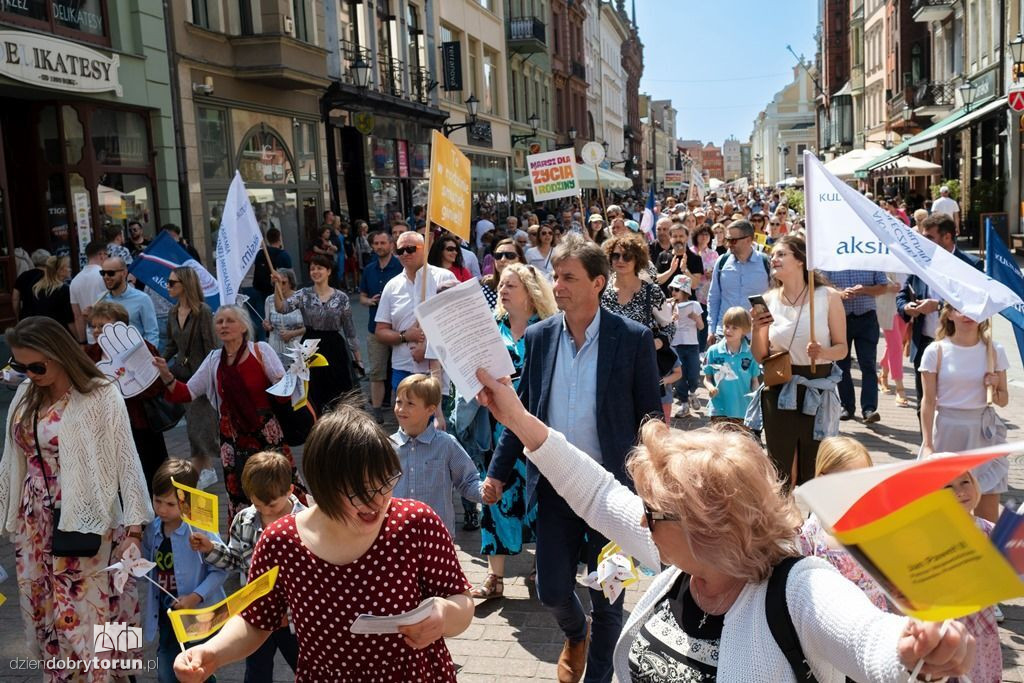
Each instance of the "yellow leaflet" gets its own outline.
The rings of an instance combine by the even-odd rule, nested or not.
[[[767,243],[767,235],[760,233],[755,233],[754,236],[755,239],[760,245],[765,246]]]
[[[948,489],[941,489],[917,500],[874,522],[846,532],[837,533],[836,537],[877,581],[904,613],[920,619],[936,621],[961,617],[1003,600],[1024,594],[1024,585],[1013,570]]]
[[[181,643],[205,639],[211,636],[218,630],[233,616],[240,613],[256,600],[266,595],[273,589],[279,568],[275,566],[225,599],[216,604],[206,608],[196,609],[168,610],[168,615],[177,639]]]
[[[217,496],[179,483],[172,478],[172,482],[176,489],[176,493],[181,511],[183,520],[190,525],[219,535],[218,501]]]
[[[1,606],[6,602],[7,598],[2,594],[0,594],[0,606]]]

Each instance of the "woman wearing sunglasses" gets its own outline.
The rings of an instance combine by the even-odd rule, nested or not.
[[[515,263],[526,264],[523,248],[513,239],[507,238],[498,242],[490,256],[493,260],[493,272],[481,279],[481,285],[489,306],[493,311],[498,301],[498,286],[503,270],[510,264]]]
[[[140,460],[133,441],[128,413],[117,385],[108,381],[64,326],[47,317],[28,317],[6,332],[6,341],[12,352],[10,367],[29,376],[18,388],[7,415],[5,444],[0,466],[0,527],[14,544],[19,596],[32,659],[93,661],[94,653],[93,626],[111,622],[139,623],[137,595],[133,578],[122,591],[115,591],[112,573],[103,569],[119,559],[129,544],[140,545],[142,526],[154,518]],[[95,535],[96,551],[76,550],[79,556],[62,556],[67,547],[54,541],[54,529]],[[46,681],[63,680],[74,672],[47,670]]]
[[[443,639],[461,634],[472,621],[474,606],[451,537],[437,514],[427,504],[391,496],[401,474],[398,459],[388,436],[369,414],[345,405],[318,420],[304,447],[303,472],[318,505],[269,525],[255,547],[249,576],[252,581],[275,566],[279,570],[273,590],[227,623],[212,639],[179,655],[174,663],[179,682],[203,682],[220,667],[241,659],[258,649],[289,614],[299,644],[297,681],[457,681],[454,664]],[[361,635],[349,630],[359,614],[394,615],[413,610],[424,603],[430,605],[417,623],[399,627],[399,634]]]
[[[480,369],[477,374],[485,388],[477,398],[522,441],[527,456],[578,516],[645,566],[656,571],[667,564],[632,610],[614,649],[615,675],[621,681],[709,680],[775,682],[797,680],[794,670],[771,634],[767,622],[765,601],[773,568],[797,554],[794,537],[801,516],[759,445],[744,434],[704,429],[684,433],[652,420],[641,429],[641,441],[625,465],[637,492],[633,493],[597,462],[526,411],[507,377],[499,382]],[[961,623],[922,623],[878,610],[860,589],[818,557],[793,562],[785,586],[785,602],[806,664],[817,681],[841,683],[847,675],[856,680],[903,683],[920,658],[924,659],[921,675],[936,679],[968,672],[974,657],[975,642]]]
[[[428,264],[451,271],[459,282],[465,282],[473,277],[471,271],[464,266],[463,256],[461,252],[461,240],[449,234],[445,234],[436,240],[432,246],[428,255]]]
[[[539,270],[550,280],[553,276],[553,269],[551,262],[554,248],[557,244],[557,235],[553,225],[545,224],[538,230],[536,246],[528,248],[525,253],[526,262]]]

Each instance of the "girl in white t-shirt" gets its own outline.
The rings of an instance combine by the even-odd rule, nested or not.
[[[923,386],[921,407],[922,441],[920,458],[935,452],[955,452],[1005,443],[1007,428],[996,414],[993,405],[1004,407],[1008,404],[1007,374],[1008,362],[1003,346],[990,339],[990,321],[975,322],[946,303],[941,312],[936,340],[924,352],[920,368]],[[982,495],[975,514],[993,522],[998,518],[999,494],[1008,488],[1009,461],[1003,457],[973,469]],[[992,406],[987,403],[987,389],[990,385],[993,389]],[[988,371],[991,359],[992,370]]]

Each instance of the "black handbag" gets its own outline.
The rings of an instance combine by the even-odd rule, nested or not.
[[[651,292],[650,287],[655,286],[645,283],[644,288],[645,288],[646,310],[648,320],[647,325],[651,330],[655,340],[661,340],[661,345],[659,349],[655,344],[655,352],[658,369],[659,377],[664,377],[671,373],[676,364],[679,360],[667,336],[658,332],[654,323],[653,314],[651,307]]]
[[[45,463],[42,457],[38,436],[38,417],[33,415],[33,426],[36,453],[47,490],[48,503],[52,510],[52,526],[51,555],[57,557],[94,557],[98,552],[102,543],[102,538],[100,534],[63,531],[58,528],[61,518],[61,508],[54,506],[54,501],[50,492],[49,479],[46,474]]]
[[[160,396],[142,400],[148,427],[156,432],[165,432],[175,427],[185,414],[185,405],[173,403]]]

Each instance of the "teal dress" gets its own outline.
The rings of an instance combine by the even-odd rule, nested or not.
[[[526,460],[521,456],[514,466],[510,480],[506,483],[502,497],[498,503],[484,506],[481,517],[481,553],[485,555],[514,555],[520,553],[524,544],[535,542],[536,504],[528,505],[526,494]],[[517,374],[523,369],[525,356],[525,337],[515,341],[506,316],[498,321],[498,328],[512,359]],[[498,424],[495,429],[494,440],[495,444],[504,430],[504,425]],[[540,321],[535,315],[528,324]],[[513,386],[518,389],[518,376],[513,382]]]

